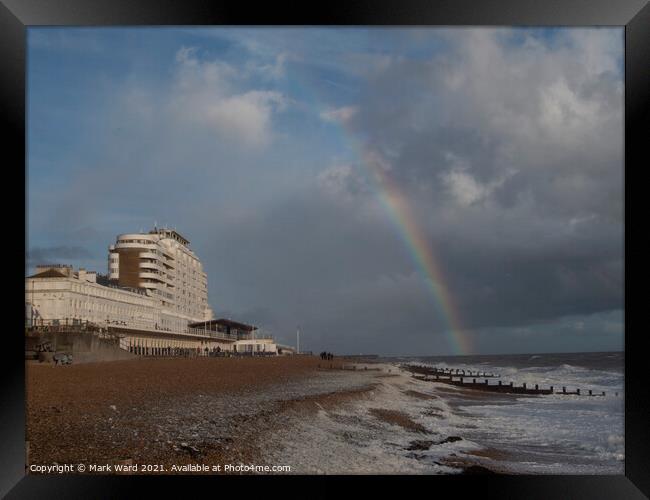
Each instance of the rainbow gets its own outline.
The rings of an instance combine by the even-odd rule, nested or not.
[[[426,286],[434,300],[438,310],[442,315],[448,327],[445,332],[447,340],[454,354],[468,354],[472,352],[472,347],[469,340],[462,327],[457,310],[449,293],[444,285],[445,281],[441,267],[437,264],[433,250],[429,244],[426,234],[421,230],[405,196],[401,192],[398,186],[389,176],[388,170],[381,159],[371,154],[364,154],[362,163],[368,170],[380,196],[381,202],[409,251],[411,256],[424,278]]]
[[[473,349],[469,338],[464,330],[460,321],[458,312],[450,295],[444,285],[445,281],[441,266],[437,264],[433,250],[424,231],[420,228],[407,200],[389,174],[389,167],[381,157],[367,150],[352,130],[348,130],[346,119],[335,119],[330,122],[337,124],[370,175],[370,180],[379,194],[380,201],[397,230],[417,268],[423,277],[428,290],[438,311],[446,323],[445,335],[449,346],[453,354],[459,355],[472,353]]]

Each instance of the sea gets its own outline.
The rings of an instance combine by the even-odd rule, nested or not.
[[[371,392],[339,408],[321,408],[315,416],[297,419],[271,441],[284,445],[270,447],[274,452],[268,456],[280,463],[292,463],[295,473],[354,474],[455,474],[464,469],[452,465],[454,461],[475,464],[496,472],[514,474],[624,474],[625,443],[624,438],[624,352],[603,352],[597,353],[530,354],[438,357],[385,357],[376,359],[367,366],[379,370]],[[570,392],[580,389],[582,395],[523,395],[492,393],[463,389],[447,384],[414,379],[404,366],[410,364],[494,373],[504,383],[536,385],[561,391],[563,386]],[[320,383],[343,390],[367,384],[368,379],[360,372],[323,371]],[[416,428],[404,427],[378,417],[398,414],[407,416]],[[589,389],[598,396],[587,396]]]
[[[462,391],[448,393],[446,401],[457,413],[474,422],[472,426],[459,430],[464,439],[499,452],[501,468],[515,473],[560,474],[624,474],[624,373],[625,361],[623,352],[597,352],[593,353],[568,353],[389,358],[385,361],[494,373],[499,375],[503,383],[538,385],[542,388],[553,386],[556,392],[566,387],[567,392],[581,391],[581,395],[501,396],[468,400]],[[605,396],[587,396],[589,390],[596,394]]]

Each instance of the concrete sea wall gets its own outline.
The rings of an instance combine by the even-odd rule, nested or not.
[[[52,354],[63,354],[72,355],[73,364],[133,359],[138,356],[119,348],[119,338],[100,334],[93,332],[40,332],[26,337],[26,351],[36,351],[38,345],[47,342],[51,344]],[[49,358],[49,356],[40,356],[42,357]]]

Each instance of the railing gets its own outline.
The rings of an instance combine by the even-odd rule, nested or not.
[[[153,249],[157,249],[157,245],[154,241],[147,243],[125,242],[118,241],[115,246],[116,249],[121,248],[136,248]]]
[[[95,324],[87,320],[82,320],[78,318],[50,319],[51,320],[37,318],[33,320],[25,319],[25,327],[29,328],[32,327],[44,327],[55,326],[59,327],[78,326],[86,326]]]
[[[139,276],[140,279],[147,279],[147,278],[151,279],[155,279],[161,281],[162,281],[162,277],[159,273],[146,271],[140,271]]]
[[[139,262],[139,267],[142,269],[152,269],[150,268],[156,269],[160,271],[164,271],[163,266],[161,265],[157,262]]]
[[[147,258],[155,260],[160,261],[160,256],[154,252],[146,251],[144,251],[139,253],[139,257],[142,258]]]
[[[207,339],[215,339],[231,341],[244,340],[273,340],[272,335],[257,335],[253,336],[249,334],[228,334],[225,332],[196,328],[187,327],[180,329],[165,329],[156,324],[152,326],[150,322],[133,320],[127,322],[114,320],[109,322],[103,321],[95,322],[85,319],[78,318],[44,319],[39,318],[33,320],[25,319],[25,328],[36,331],[45,330],[49,331],[70,330],[100,329],[103,330],[120,330],[143,331],[154,333],[160,333],[184,336],[201,337]]]
[[[216,338],[226,340],[236,341],[237,340],[273,340],[273,336],[269,335],[257,335],[237,333],[233,334],[229,334],[225,332],[199,328],[189,328],[190,332],[193,334],[207,335],[212,338]]]

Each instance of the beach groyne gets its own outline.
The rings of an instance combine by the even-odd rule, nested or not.
[[[494,378],[501,377],[497,374],[477,371],[473,372],[469,370],[460,369],[444,368],[431,367],[420,365],[402,365],[402,367],[407,367],[408,370],[413,373],[418,373],[426,375],[453,376],[471,377]]]
[[[545,395],[552,394],[586,396],[605,396],[606,392],[596,393],[592,390],[582,391],[578,388],[572,391],[568,390],[566,386],[561,386],[560,390],[553,385],[543,389],[539,384],[529,385],[525,383],[517,387],[513,382],[503,383],[500,379],[495,383],[490,383],[490,378],[500,378],[498,374],[468,371],[457,369],[431,367],[420,365],[401,365],[401,368],[412,373],[412,377],[419,380],[443,383],[464,388],[488,392],[514,394],[537,395]]]

